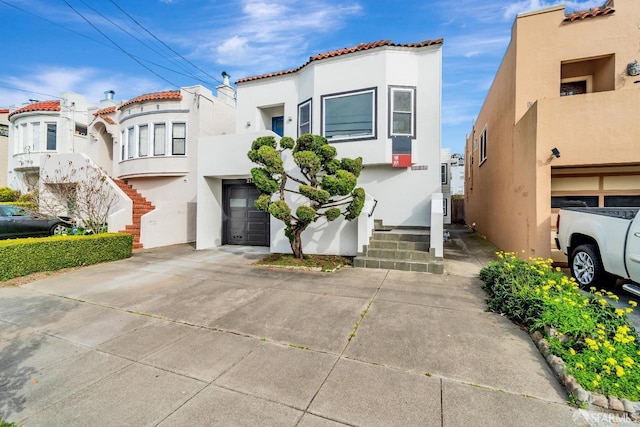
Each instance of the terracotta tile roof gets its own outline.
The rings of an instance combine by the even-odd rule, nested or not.
[[[312,62],[329,58],[377,48],[385,46],[389,46],[415,48],[419,48],[443,43],[443,38],[438,38],[440,39],[428,40],[414,43],[402,44],[396,44],[389,40],[385,40],[369,43],[362,43],[356,46],[341,49],[311,56],[307,62],[298,68],[270,73],[236,80],[236,84],[263,79],[272,77],[285,75],[294,73],[305,67]]]
[[[141,102],[158,100],[177,99],[179,100],[182,99],[182,95],[180,91],[168,91],[158,92],[142,95],[127,101],[123,102],[118,108],[120,110],[125,107],[132,104]]]
[[[591,8],[587,10],[579,11],[575,11],[569,14],[565,14],[565,18],[563,20],[564,23],[568,23],[578,21],[583,21],[589,18],[613,14],[616,11],[613,8],[613,1],[609,0],[603,6]]]
[[[0,109],[0,114],[5,114],[9,113],[9,110],[7,109]]]
[[[116,110],[115,106],[113,106],[105,108],[93,113],[94,116],[99,117],[109,124],[116,124],[116,123],[109,115],[114,113],[117,111]]]
[[[9,114],[9,119],[14,115],[23,113],[27,112],[46,111],[60,111],[60,100],[53,100],[51,101],[40,101],[29,104],[18,109]]]

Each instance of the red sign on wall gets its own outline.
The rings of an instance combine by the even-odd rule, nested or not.
[[[392,167],[410,167],[412,163],[412,158],[411,154],[392,154]]]

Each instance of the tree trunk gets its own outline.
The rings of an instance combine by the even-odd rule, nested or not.
[[[301,235],[304,229],[293,229],[292,232],[291,246],[293,253],[294,257],[298,259],[303,259],[302,244]]]

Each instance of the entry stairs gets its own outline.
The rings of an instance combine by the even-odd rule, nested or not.
[[[125,181],[124,180],[111,178],[125,194],[132,200],[133,206],[132,224],[126,225],[124,230],[120,231],[123,232],[128,233],[133,235],[133,249],[142,249],[143,245],[140,240],[141,230],[141,217],[145,214],[155,209],[155,206],[153,205],[145,198],[132,186]]]
[[[354,258],[354,267],[386,269],[442,274],[444,270],[443,258],[435,256],[434,250],[430,250],[430,230],[426,228],[398,227],[383,226],[381,221],[376,220],[374,229],[368,245],[363,246],[363,251]]]

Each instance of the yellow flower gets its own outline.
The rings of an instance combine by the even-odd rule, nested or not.
[[[632,306],[632,307],[636,307],[637,306],[637,302],[633,300],[629,300],[628,304]]]
[[[582,314],[582,317],[585,319],[589,319],[589,315],[587,314]]]
[[[624,315],[624,310],[617,308],[619,309],[615,309],[615,313],[620,317],[623,317]]]
[[[626,308],[625,311],[628,315],[629,314],[633,312],[633,308]]]
[[[592,383],[594,387],[597,387],[599,384],[599,382],[595,380],[593,380]]]
[[[610,364],[611,365],[616,365],[617,363],[617,361],[613,358],[610,357],[606,359],[606,362]]]
[[[576,368],[579,369],[584,369],[584,364],[580,362],[579,362],[577,363],[576,364]]]
[[[616,365],[616,374],[619,378],[620,377],[624,376],[625,372],[624,368],[623,367],[618,365],[617,367]]]
[[[596,378],[597,380],[601,380],[601,376],[598,374],[596,374]]]
[[[572,348],[570,348],[569,351],[571,355],[575,355],[576,353],[576,351]]]
[[[626,367],[630,368],[633,366],[634,362],[634,360],[628,356],[625,356],[623,359],[623,363]]]

